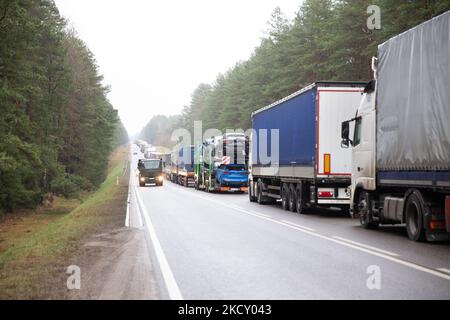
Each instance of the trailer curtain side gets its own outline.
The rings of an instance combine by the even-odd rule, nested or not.
[[[377,169],[381,171],[450,171],[450,11],[394,38],[379,46],[378,56],[377,137]]]

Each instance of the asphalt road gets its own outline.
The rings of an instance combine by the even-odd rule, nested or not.
[[[156,251],[155,257],[162,273],[161,280],[168,289],[168,297],[179,299],[267,299],[271,300],[292,299],[450,299],[450,244],[420,244],[409,241],[402,227],[383,227],[375,231],[363,230],[357,222],[338,212],[321,211],[302,216],[284,211],[278,206],[262,206],[248,202],[248,195],[220,194],[209,194],[178,186],[166,181],[164,187],[138,188],[136,178],[132,175],[133,197],[140,206],[141,223],[147,231],[150,244]],[[133,156],[132,166],[136,167],[137,160],[142,154]]]

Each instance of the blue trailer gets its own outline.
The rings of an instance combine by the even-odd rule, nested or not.
[[[341,148],[341,122],[349,116],[353,116],[360,99],[364,84],[359,82],[317,82],[271,105],[252,113],[252,126],[249,185],[249,200],[260,204],[274,202],[281,199],[283,208],[294,212],[303,213],[305,209],[318,206],[343,208],[348,208],[350,203],[351,165],[351,152]]]

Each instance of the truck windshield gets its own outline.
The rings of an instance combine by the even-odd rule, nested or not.
[[[161,161],[159,160],[151,160],[147,161],[143,161],[143,165],[145,169],[159,169],[160,167]]]

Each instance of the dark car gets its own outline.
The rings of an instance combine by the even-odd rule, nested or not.
[[[139,176],[139,185],[144,188],[148,184],[155,184],[158,186],[163,186],[164,181],[163,172],[163,164],[161,159],[145,159],[139,160],[138,164]]]

